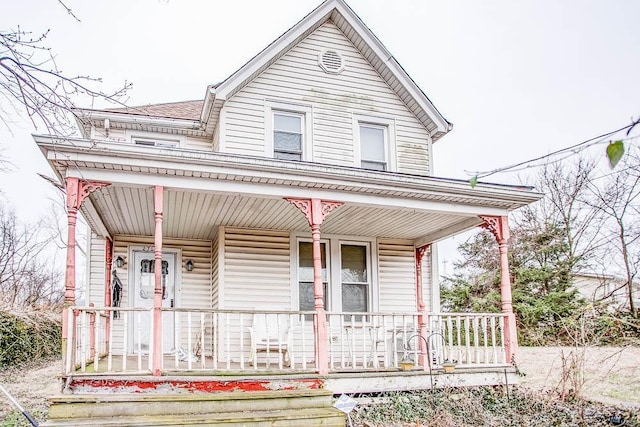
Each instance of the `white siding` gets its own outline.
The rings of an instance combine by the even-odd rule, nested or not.
[[[258,309],[291,310],[290,261],[290,237],[288,232],[226,228],[221,227],[224,237],[224,301],[221,301],[221,308],[230,309]]]
[[[291,310],[290,261],[290,236],[288,232],[220,227],[222,236],[219,241],[224,243],[223,258],[220,262],[220,268],[223,272],[223,298],[220,302],[220,307],[226,309]],[[221,320],[230,331],[242,331],[244,339],[243,343],[245,350],[250,348],[249,333],[240,327],[239,320],[235,315],[228,322]],[[240,350],[240,335],[232,333],[229,339],[231,354],[237,354]],[[226,354],[226,348],[223,344],[224,335],[220,334],[218,343],[223,358]],[[244,327],[251,325],[251,316],[245,316]]]
[[[378,244],[379,293],[379,305],[380,311],[395,312],[409,312],[417,310],[415,283],[415,254],[413,242],[409,240],[401,240],[379,239]]]
[[[208,138],[203,138],[187,137],[185,143],[184,148],[191,149],[208,151],[212,151],[213,146],[212,144],[212,140]],[[161,137],[164,134],[160,134]]]
[[[439,291],[434,293],[434,286],[439,286],[439,284],[434,282],[433,266],[434,262],[433,251],[433,245],[428,248],[423,257],[422,264],[422,281],[423,297],[425,305],[430,312],[440,312],[440,305],[439,301],[434,301],[434,298],[439,298]]]
[[[91,233],[89,246],[90,250],[89,259],[89,288],[88,303],[93,303],[96,307],[104,306],[105,275],[106,271],[106,243],[104,238],[98,236],[94,233]]]
[[[219,229],[217,234],[216,233],[212,242],[211,243],[211,308],[219,308],[219,259],[218,255],[219,249]]]
[[[313,126],[313,162],[347,166],[354,166],[353,133],[353,114],[378,116],[394,120],[398,172],[428,175],[430,167],[429,162],[430,139],[428,132],[361,54],[333,23],[329,21],[284,55],[257,78],[226,102],[224,109],[226,116],[223,150],[230,153],[265,156],[265,101],[283,101],[311,106]],[[340,75],[326,74],[317,63],[318,52],[328,48],[335,49],[344,56],[346,67]]]

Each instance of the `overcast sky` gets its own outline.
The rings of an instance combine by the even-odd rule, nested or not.
[[[435,175],[468,179],[465,171],[487,170],[535,157],[625,125],[640,114],[640,2],[604,0],[434,1],[346,0],[353,9],[385,45],[446,118],[454,124],[453,131],[434,145]],[[0,18],[0,30],[18,27],[36,32],[52,29],[46,41],[56,54],[59,67],[67,74],[86,74],[103,78],[105,91],[119,86],[126,80],[134,83],[128,105],[203,99],[207,85],[221,81],[317,6],[319,0],[196,1],[122,0],[96,1],[64,0],[82,22],[75,21],[55,0],[5,1]],[[16,170],[0,175],[0,188],[5,194],[0,203],[11,203],[22,217],[33,218],[46,213],[52,186],[36,176],[36,172],[52,174],[29,134],[34,132],[28,123],[16,123],[12,134],[0,128],[0,142]],[[498,175],[486,180],[518,183],[516,175]]]

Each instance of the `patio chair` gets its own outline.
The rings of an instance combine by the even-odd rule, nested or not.
[[[276,313],[254,313],[252,321],[252,326],[247,328],[250,334],[251,346],[251,354],[249,362],[251,366],[256,366],[258,353],[276,354],[280,354],[282,358],[282,365],[286,366],[290,366],[290,360],[289,351],[291,347],[291,326],[289,323],[289,316]],[[270,361],[268,356],[265,364],[269,367]]]

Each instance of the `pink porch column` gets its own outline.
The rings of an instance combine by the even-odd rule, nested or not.
[[[154,241],[154,251],[155,265],[154,270],[155,278],[154,301],[154,308],[153,313],[154,319],[153,342],[153,376],[160,376],[161,374],[163,352],[162,341],[162,285],[161,281],[162,277],[162,231],[163,209],[163,186],[155,186],[154,193],[155,226]]]
[[[428,313],[424,302],[422,280],[422,260],[428,249],[432,246],[428,244],[417,248],[415,257],[416,263],[416,291],[417,309],[420,314],[418,319],[420,331],[420,350],[419,363],[425,371],[429,366],[429,358],[427,342],[428,338]]]
[[[316,318],[314,325],[316,339],[314,343],[315,347],[315,352],[319,375],[326,375],[328,372],[328,338],[326,318],[326,313],[324,307],[324,293],[322,281],[321,247],[320,240],[320,228],[324,220],[329,213],[336,208],[343,204],[339,202],[335,202],[323,201],[319,199],[285,199],[295,206],[304,214],[308,221],[311,228],[314,266],[314,309],[316,313]]]
[[[68,337],[68,311],[71,306],[75,305],[76,272],[75,252],[76,246],[76,232],[77,214],[84,200],[92,193],[97,190],[110,184],[108,183],[80,180],[74,177],[68,177],[66,180],[66,203],[68,223],[67,249],[65,275],[65,286],[62,327],[62,355],[65,362],[68,355],[66,353]]]
[[[508,259],[508,249],[509,229],[507,216],[479,216],[484,222],[480,226],[490,231],[494,236],[498,242],[500,257],[501,281],[501,299],[502,311],[506,316],[503,337],[505,345],[506,358],[508,363],[512,361],[516,355],[518,346],[515,316],[513,312],[512,297]]]

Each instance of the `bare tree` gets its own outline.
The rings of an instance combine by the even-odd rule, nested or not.
[[[17,220],[14,213],[0,208],[0,301],[4,307],[32,307],[59,303],[62,297],[61,276],[60,272],[55,269],[49,259],[55,255],[48,252],[52,237],[43,236],[40,230],[39,224],[30,225],[22,224]]]
[[[74,132],[73,111],[78,100],[89,103],[96,99],[100,99],[120,104],[123,96],[132,85],[127,82],[120,88],[112,92],[103,92],[99,87],[101,79],[85,75],[70,75],[62,73],[56,62],[55,56],[45,42],[50,30],[38,35],[25,30],[18,26],[14,29],[4,30],[0,27],[0,120],[10,130],[12,123],[9,118],[12,112],[19,115],[25,112],[36,129],[43,125],[52,133],[61,136],[69,136]],[[60,4],[75,18],[69,9],[62,3]]]
[[[589,186],[590,197],[586,198],[583,202],[596,209],[603,218],[605,225],[601,231],[608,239],[607,251],[602,253],[603,259],[610,265],[616,265],[622,269],[624,276],[624,282],[621,287],[626,287],[630,312],[635,316],[637,315],[634,298],[634,281],[638,275],[640,267],[640,156],[637,148],[626,153],[624,167],[616,173],[612,175],[602,184],[591,182]],[[610,292],[616,292],[616,288]]]
[[[594,178],[595,161],[581,157],[571,164],[558,162],[545,164],[540,169],[535,182],[535,187],[546,195],[539,201],[520,210],[514,217],[514,223],[521,225],[526,222],[530,226],[537,221],[539,230],[545,229],[544,223],[550,224],[562,230],[566,244],[566,257],[570,270],[575,273],[579,270],[588,268],[595,254],[605,243],[598,233],[603,221],[598,209],[583,202],[589,192],[589,184]]]

